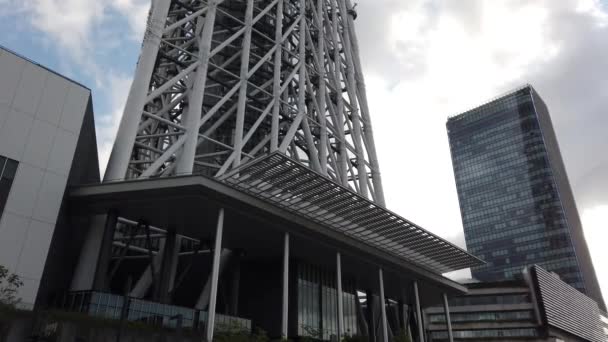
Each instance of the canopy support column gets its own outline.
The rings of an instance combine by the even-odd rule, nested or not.
[[[336,275],[337,273],[337,297],[338,319],[338,341],[342,341],[342,338],[344,334],[344,327],[343,300],[342,281],[341,258],[341,254],[338,252],[336,255],[337,270]]]
[[[220,254],[222,247],[222,241],[224,218],[224,210],[222,207],[219,211],[214,248],[211,281],[211,286],[209,303],[206,328],[206,338],[207,342],[211,342],[213,339],[214,332],[215,314],[217,301],[217,297],[220,262]]]
[[[283,267],[283,276],[282,303],[282,311],[281,332],[284,339],[288,339],[288,317],[289,285],[289,237],[290,239],[289,233],[285,233],[284,238],[284,244]]]
[[[420,342],[424,342],[425,341],[424,334],[424,328],[422,320],[422,316],[420,300],[419,293],[418,284],[415,280],[413,284],[415,300],[416,314],[417,315],[416,319],[418,328],[418,333]]]
[[[444,310],[445,316],[449,342],[454,342],[453,335],[451,321],[449,306],[447,294],[443,293],[443,300]]]
[[[380,299],[380,306],[382,322],[382,326],[383,340],[384,342],[388,342],[388,329],[386,309],[386,303],[384,291],[383,271],[380,267],[379,272],[379,277]]]

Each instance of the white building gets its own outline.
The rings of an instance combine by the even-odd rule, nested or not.
[[[13,53],[0,47],[0,264],[16,274],[25,282],[19,293],[24,308],[31,308],[36,300],[41,282],[51,284],[57,281],[57,276],[61,275],[61,267],[44,271],[48,253],[62,254],[62,250],[50,251],[52,240],[62,229],[60,213],[66,188],[71,179],[80,181],[87,178],[81,175],[88,172],[89,182],[100,176],[92,170],[97,167],[97,157],[90,90],[83,86]],[[85,162],[78,161],[78,167],[71,167],[78,152],[85,157]],[[66,248],[57,242],[57,248]],[[44,278],[44,272],[50,273]]]

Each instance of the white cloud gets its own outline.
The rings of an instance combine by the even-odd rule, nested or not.
[[[84,58],[89,50],[94,46],[96,42],[91,40],[91,34],[94,27],[102,21],[104,9],[104,1],[64,0],[32,0],[22,2],[18,5],[30,14],[30,22],[33,27],[45,33],[62,48],[68,49],[68,53],[76,58]]]
[[[533,1],[499,1],[465,0],[454,2],[370,0],[360,2],[357,24],[367,79],[372,117],[388,206],[426,228],[462,246],[462,226],[450,157],[445,124],[448,115],[454,115],[476,106],[519,85],[531,82],[548,102],[567,166],[581,210],[585,215],[606,215],[606,206],[587,214],[587,204],[608,205],[608,196],[599,194],[608,192],[608,177],[602,170],[608,169],[608,158],[604,157],[608,144],[605,131],[608,126],[604,110],[608,95],[608,70],[605,60],[608,55],[606,10],[595,0]],[[597,227],[599,220],[585,226],[586,235],[597,237],[590,247],[600,281],[608,292],[608,266],[604,266],[603,246],[597,244],[607,239]],[[463,272],[452,276],[462,278]]]
[[[130,38],[140,41],[145,27],[147,14],[150,4],[150,0],[98,0],[94,1],[82,0],[30,0],[26,1],[10,0],[1,0],[17,8],[27,15],[32,26],[48,35],[53,42],[67,49],[65,54],[76,58],[85,57],[83,53],[103,43],[96,40],[93,33],[97,29],[104,26],[115,14],[127,20],[131,31]]]
[[[467,23],[451,13],[431,11],[426,17],[421,17],[419,7],[413,15],[409,9],[393,14],[388,34],[391,38],[388,52],[397,55],[400,62],[406,64],[411,60],[420,61],[414,67],[425,70],[422,74],[411,78],[405,77],[391,83],[383,74],[375,72],[368,73],[368,88],[384,183],[392,185],[387,189],[388,204],[444,236],[455,236],[461,228],[461,223],[452,172],[445,123],[447,117],[477,105],[483,99],[488,99],[503,91],[506,84],[522,79],[529,65],[542,62],[556,55],[546,55],[546,48],[553,46],[544,31],[547,9],[539,5],[533,6],[513,7],[501,2],[493,2],[479,9],[482,17],[477,29],[471,30]],[[517,21],[517,28],[508,24]]]
[[[103,78],[107,73],[106,67],[112,68],[112,64],[99,63],[95,58],[95,54],[106,49],[126,41],[137,42],[141,41],[145,29],[150,0],[98,0],[94,1],[82,0],[32,0],[28,1],[10,0],[1,0],[8,2],[28,19],[32,27],[45,34],[48,39],[49,45],[53,45],[60,55],[69,59],[95,78],[98,85],[104,84]],[[125,37],[125,32],[111,32],[115,29],[116,20],[125,20],[130,31]]]
[[[146,26],[147,18],[150,6],[150,0],[111,0],[111,6],[128,19],[132,34],[132,38],[137,41],[141,40]]]

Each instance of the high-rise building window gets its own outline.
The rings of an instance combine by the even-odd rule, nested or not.
[[[582,227],[552,124],[547,106],[531,86],[527,86],[448,120],[447,125],[451,154],[467,247],[487,264],[472,269],[472,276],[482,281],[499,281],[519,278],[524,267],[536,264],[559,275],[566,282],[592,297],[604,308],[602,296],[583,235]]]
[[[0,156],[0,217],[1,217],[6,203],[8,198],[9,193],[17,170],[18,165],[17,161]]]

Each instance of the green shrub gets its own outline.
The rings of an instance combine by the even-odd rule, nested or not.
[[[265,331],[257,327],[252,334],[246,331],[241,327],[237,325],[226,325],[222,326],[214,336],[214,341],[217,342],[268,342],[270,341]]]
[[[343,342],[367,342],[368,340],[369,339],[365,336],[359,335],[347,335],[343,337]]]
[[[319,340],[309,336],[303,336],[298,339],[299,342],[318,342]]]
[[[16,307],[21,301],[21,299],[17,297],[17,293],[20,287],[23,286],[23,282],[21,280],[16,274],[10,273],[8,269],[0,264],[0,304],[5,306]]]
[[[400,330],[398,334],[394,336],[394,342],[412,342],[409,336],[405,330]]]

